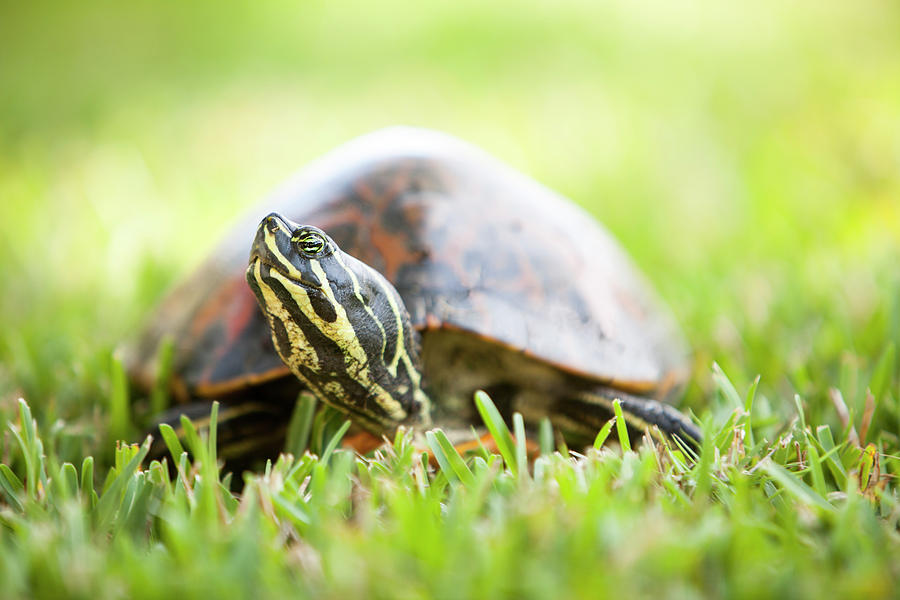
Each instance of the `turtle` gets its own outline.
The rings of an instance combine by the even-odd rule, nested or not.
[[[698,426],[669,403],[687,381],[690,353],[674,318],[607,228],[571,201],[478,148],[448,134],[419,128],[391,127],[351,140],[302,169],[235,227],[205,261],[166,297],[128,355],[126,365],[133,382],[146,391],[155,380],[160,344],[168,338],[173,349],[170,389],[175,404],[156,421],[208,414],[211,401],[220,400],[219,441],[226,459],[272,456],[281,448],[287,423],[299,394],[309,394],[349,416],[362,439],[379,440],[403,426],[418,431],[437,426],[465,437],[479,421],[472,394],[484,389],[506,418],[518,411],[530,427],[548,417],[560,437],[573,444],[590,443],[613,414],[613,401],[618,399],[629,428],[695,444],[701,436]]]

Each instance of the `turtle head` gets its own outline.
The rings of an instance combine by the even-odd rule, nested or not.
[[[402,300],[393,286],[377,271],[342,251],[326,233],[313,226],[296,224],[273,212],[260,222],[251,250],[247,280],[269,322],[275,348],[286,365],[321,400],[347,413],[362,425],[377,434],[389,432],[402,423],[422,423],[428,420],[428,399],[421,390],[418,354],[418,338]]]

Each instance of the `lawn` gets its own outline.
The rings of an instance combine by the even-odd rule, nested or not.
[[[607,2],[453,2],[418,9],[397,0],[378,2],[240,3],[5,3],[0,10],[0,540],[0,597],[260,597],[409,598],[650,596],[683,597],[891,597],[900,583],[900,495],[894,478],[900,470],[900,76],[900,8],[886,0],[861,5],[767,1],[738,5]],[[194,466],[171,444],[179,476],[145,460],[115,350],[135,332],[169,287],[198,264],[234,222],[301,165],[356,135],[398,122],[441,129],[473,142],[584,206],[616,235],[671,307],[693,348],[693,372],[680,406],[694,413],[707,435],[698,456],[636,440],[568,453],[549,448],[529,466],[514,446],[503,455],[459,458],[438,449],[442,465],[430,468],[408,438],[363,458],[337,446],[340,419],[310,421],[312,455],[283,459],[253,474],[223,474],[205,434],[191,441]]]

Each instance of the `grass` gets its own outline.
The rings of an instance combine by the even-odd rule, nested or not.
[[[25,402],[12,432],[25,463],[25,482],[7,468],[0,470],[3,499],[0,591],[7,597],[30,594],[84,597],[232,596],[423,597],[592,597],[600,590],[615,589],[630,595],[713,596],[886,596],[898,577],[895,554],[900,506],[885,474],[896,470],[898,459],[841,440],[836,447],[828,425],[813,430],[798,423],[777,442],[746,443],[751,413],[743,412],[724,429],[706,428],[706,440],[696,461],[677,448],[646,442],[636,450],[588,449],[585,454],[543,453],[530,465],[509,447],[502,456],[483,453],[464,461],[438,431],[427,434],[438,468],[402,434],[369,458],[335,447],[339,435],[298,459],[286,454],[260,474],[246,472],[242,494],[234,495],[216,465],[214,436],[188,435],[195,462],[175,442],[170,445],[177,475],[155,460],[139,469],[149,445],[121,445],[102,484],[93,485],[91,458],[77,468],[44,455],[42,441]],[[505,423],[487,419],[499,438],[511,439]],[[482,396],[479,403],[494,410],[490,400]]]
[[[603,590],[642,596],[891,596],[898,583],[898,453],[900,449],[900,276],[895,265],[900,245],[900,70],[899,11],[890,1],[851,7],[808,2],[720,6],[568,2],[561,6],[458,2],[419,12],[391,1],[379,3],[237,6],[94,2],[68,6],[35,2],[0,7],[0,492],[0,597],[260,596],[375,597],[594,597]],[[192,442],[193,464],[171,443],[177,474],[141,460],[137,433],[115,348],[131,335],[167,288],[202,258],[237,216],[304,162],[356,134],[398,122],[444,129],[471,140],[582,204],[615,233],[670,304],[694,347],[694,371],[682,405],[696,413],[707,435],[699,456],[623,438],[611,423],[597,437],[621,442],[569,455],[541,435],[542,456],[526,469],[521,440],[493,418],[487,398],[477,403],[502,455],[455,456],[438,431],[416,445],[403,436],[371,457],[356,457],[336,445],[342,420],[300,411],[291,425],[291,457],[245,477],[243,494],[235,495],[202,431]],[[436,467],[422,462],[422,444],[436,453]]]

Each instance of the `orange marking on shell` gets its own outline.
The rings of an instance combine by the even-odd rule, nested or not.
[[[406,237],[385,231],[376,221],[370,229],[370,240],[372,245],[383,258],[384,264],[382,274],[390,281],[395,281],[399,270],[402,265],[416,262],[421,258],[421,254],[408,251]]]
[[[190,328],[192,334],[194,335],[207,329],[215,322],[221,321],[222,315],[228,313],[227,306],[233,299],[233,295],[236,283],[244,283],[236,278],[231,278],[224,283],[215,293],[211,294],[207,300],[202,303],[191,321]]]
[[[259,309],[255,298],[243,278],[233,278],[228,281],[201,308],[192,325],[192,332],[201,332],[212,326],[217,322],[222,324],[225,336],[213,354],[215,360],[209,361],[201,376],[197,389],[198,393],[204,394],[201,389],[208,386],[202,382],[209,380],[218,360],[227,354],[240,335],[246,328],[255,311]],[[212,384],[238,388],[244,387],[243,381],[251,378],[245,376],[240,383]]]
[[[238,336],[242,333],[255,311],[259,310],[256,300],[245,281],[241,280],[234,280],[231,286],[234,294],[232,301],[227,305],[228,311],[225,315],[226,329],[226,343],[230,344],[236,340]]]

